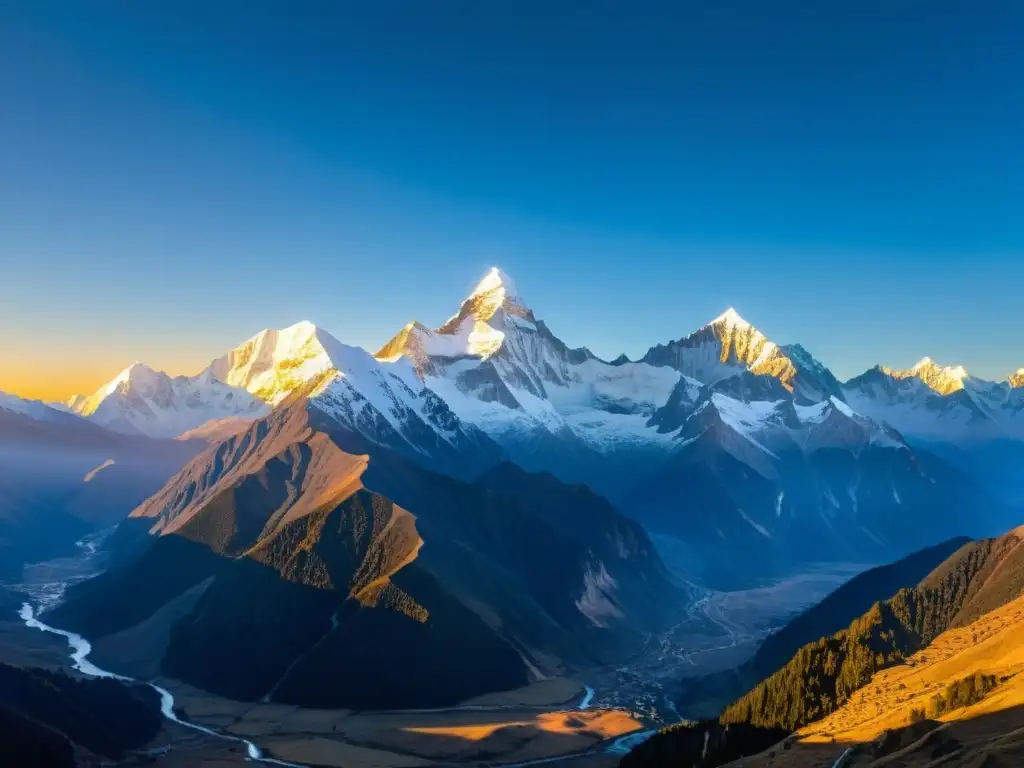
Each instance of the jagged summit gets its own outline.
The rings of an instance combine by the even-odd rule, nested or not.
[[[883,372],[896,379],[918,378],[931,389],[943,395],[951,394],[964,388],[964,380],[968,378],[968,371],[962,366],[941,366],[934,362],[931,358],[926,356],[913,365],[910,369],[902,370],[897,370],[881,367]]]
[[[1008,382],[1012,388],[1024,388],[1024,368],[1019,369],[1008,377]]]
[[[730,307],[704,327],[748,328],[753,327],[732,307]]]
[[[311,322],[302,321],[282,329],[265,329],[214,361],[204,373],[225,384],[243,389],[272,405],[279,403],[293,391],[333,365],[326,347],[336,344],[344,347],[331,336]]]
[[[514,282],[504,271],[497,267],[492,267],[481,280],[469,297],[472,297],[493,293],[498,291],[502,291],[502,298],[516,299],[520,296]]]
[[[829,370],[800,345],[779,346],[741,316],[734,308],[730,307],[705,326],[675,341],[652,347],[641,360],[652,365],[672,367],[688,377],[704,383],[714,385],[744,372],[773,377],[801,401],[817,402],[832,396],[843,398],[841,386]]]
[[[496,267],[492,267],[481,280],[471,294],[461,303],[459,311],[445,322],[437,332],[442,333],[457,333],[467,329],[467,321],[471,320],[482,324],[488,324],[491,329],[500,331],[503,319],[499,314],[523,318],[530,322],[534,321],[532,313],[525,305],[513,280],[504,272]],[[494,353],[492,347],[496,342],[500,347],[500,341],[481,327],[471,329],[481,338],[483,355]]]
[[[459,310],[434,332],[419,322],[410,322],[376,353],[376,357],[383,361],[393,362],[404,356],[410,358],[422,374],[433,367],[429,361],[433,358],[458,359],[467,357],[487,360],[507,346],[508,339],[521,333],[538,332],[537,322],[532,312],[523,302],[513,280],[499,268],[493,267],[484,276],[473,291],[461,304]]]

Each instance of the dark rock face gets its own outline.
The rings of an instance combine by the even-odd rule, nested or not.
[[[156,737],[163,721],[158,694],[148,686],[128,685],[109,679],[75,679],[61,673],[31,668],[22,668],[0,663],[0,757],[15,756],[10,759],[0,759],[2,765],[74,766],[73,744],[112,760],[121,760],[127,751],[141,747]]]
[[[76,768],[75,748],[65,735],[50,727],[20,714],[16,711],[5,706],[0,706],[0,764],[33,768]]]

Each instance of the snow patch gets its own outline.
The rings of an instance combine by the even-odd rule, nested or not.
[[[711,397],[711,402],[714,406],[725,423],[759,449],[773,458],[779,457],[755,439],[754,435],[766,429],[769,425],[769,421],[775,414],[776,408],[784,401],[755,401],[748,403],[743,403],[719,393],[714,393]]]

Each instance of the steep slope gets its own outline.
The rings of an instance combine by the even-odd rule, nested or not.
[[[1024,597],[1018,598],[960,628],[951,629],[938,636],[928,647],[908,657],[904,663],[880,671],[830,715],[785,738],[786,730],[758,728],[747,724],[724,726],[716,721],[675,727],[659,733],[622,760],[621,765],[637,768],[688,765],[710,768],[721,765],[749,768],[820,768],[831,766],[854,768],[965,766],[992,768],[1014,768],[1024,759],[1024,731],[1021,727],[1024,697]],[[713,735],[703,751],[705,730]]]
[[[606,662],[638,648],[645,633],[666,624],[680,599],[644,531],[585,489],[566,489],[552,477],[537,478],[510,466],[493,470],[485,482],[469,484],[435,473],[371,440],[319,404],[319,386],[311,397],[295,396],[245,431],[205,451],[132,515],[125,528],[143,525],[150,533],[118,567],[73,589],[52,620],[88,635],[102,657],[105,637],[122,635],[174,603],[185,612],[161,630],[165,641],[152,649],[163,672],[235,698],[269,698],[313,706],[393,707],[445,705],[480,693],[523,685],[538,670],[549,673]],[[346,686],[327,684],[345,678]]]
[[[774,747],[757,758],[744,759],[743,765],[832,765],[848,745],[877,737],[892,721],[890,712],[905,708],[907,717],[900,725],[925,717],[910,717],[910,711],[942,691],[938,678],[948,685],[1007,660],[1014,674],[1024,671],[1020,622],[1024,620],[1024,529],[1016,529],[1001,537],[968,543],[958,549],[914,587],[878,603],[843,630],[801,647],[788,663],[726,709],[718,719],[661,731],[623,760],[623,766],[666,766],[686,763],[709,768]],[[792,739],[780,746],[781,736],[800,728],[801,742],[828,743],[832,751],[812,751],[803,759]],[[923,674],[931,683],[912,687],[905,682]],[[847,745],[832,744],[840,734],[851,737]],[[886,754],[896,751],[889,738]],[[701,751],[710,741],[715,749]],[[960,653],[963,663],[950,659]],[[869,723],[882,726],[870,732]],[[1021,704],[1018,697],[1006,704]]]
[[[900,765],[909,768],[943,765],[1013,768],[1024,760],[1024,731],[1021,727],[1024,695],[1024,598],[1020,598],[963,626],[941,634],[927,648],[909,657],[904,664],[881,671],[830,716],[797,732],[784,743],[742,761],[745,768],[786,765],[798,768],[840,764],[847,768],[863,768]]]
[[[915,587],[877,604],[843,631],[803,647],[789,663],[723,712],[723,723],[744,722],[763,727],[799,728],[827,715],[840,706],[877,671],[897,663],[922,648],[948,629],[965,626],[979,617],[1018,598],[1024,589],[1024,529],[1017,529],[997,539],[987,539],[963,546]]]
[[[977,485],[935,457],[909,447],[898,434],[857,413],[835,397],[812,405],[796,405],[774,378],[742,372],[715,386],[701,389],[692,405],[686,397],[674,397],[651,421],[669,431],[677,447],[668,462],[635,486],[632,513],[654,531],[677,537],[709,555],[703,576],[716,586],[729,588],[744,584],[751,574],[771,574],[811,559],[890,560],[940,539],[964,533],[985,535],[1000,523],[998,508]],[[721,393],[721,387],[746,401]]]
[[[475,426],[460,420],[445,402],[419,380],[409,362],[382,363],[360,348],[348,346],[310,323],[300,323],[280,331],[270,330],[261,332],[228,355],[213,362],[206,374],[230,385],[244,388],[275,407],[292,398],[309,396],[312,404],[354,435],[417,460],[423,464],[458,477],[471,477],[502,458],[500,449]]]
[[[653,531],[683,540],[706,561],[703,577],[718,586],[737,586],[789,568],[806,558],[887,561],[956,534],[989,535],[1005,525],[999,509],[975,482],[937,458],[910,447],[899,433],[849,406],[835,376],[800,345],[778,346],[731,309],[690,336],[651,349],[640,362],[598,360],[586,348],[569,349],[538,319],[507,275],[492,269],[449,321],[433,332],[417,322],[408,325],[377,353],[382,361],[410,361],[423,384],[443,398],[461,419],[487,432],[516,463],[531,471],[550,472],[565,482],[584,482]],[[927,514],[929,527],[918,523]]]
[[[381,361],[409,360],[424,384],[440,395],[460,418],[485,430],[518,464],[532,471],[551,471],[565,481],[584,482],[604,492],[624,487],[615,476],[636,471],[633,465],[661,461],[668,445],[646,423],[657,407],[663,404],[680,377],[676,372],[639,363],[606,364],[584,348],[572,349],[557,338],[526,304],[509,276],[493,268],[447,322],[434,331],[417,322],[408,324],[376,354]]]
[[[674,342],[652,347],[641,360],[652,365],[670,367],[691,378],[706,384],[714,384],[745,371],[774,378],[801,403],[819,402],[833,396],[843,399],[839,383],[827,368],[815,359],[800,344],[781,348],[730,308],[712,322],[695,332]]]
[[[819,638],[831,635],[845,628],[856,618],[869,610],[874,603],[890,598],[901,589],[915,586],[956,551],[970,542],[965,538],[955,538],[912,554],[893,563],[866,570],[847,582],[765,639],[751,663],[753,673],[759,680],[769,676],[787,663],[801,647]]]
[[[475,427],[461,422],[442,399],[423,385],[407,362],[384,365],[359,348],[347,346],[311,323],[303,322],[281,330],[266,329],[212,363],[198,376],[173,378],[136,363],[90,398],[73,398],[69,407],[84,417],[121,433],[194,438],[216,441],[243,433],[248,423],[263,416],[295,394],[309,395],[313,389],[318,406],[369,441],[415,457],[428,465],[459,476],[471,476],[502,458],[500,449]]]

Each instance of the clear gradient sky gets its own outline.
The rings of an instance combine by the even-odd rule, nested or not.
[[[1024,3],[1009,0],[816,3],[775,0],[646,3],[597,0],[388,2],[224,0],[92,3],[14,0],[0,9],[0,389],[47,399],[94,388],[137,359],[173,373],[196,373],[207,361],[262,328],[311,319],[348,343],[375,349],[411,318],[439,325],[491,264],[511,273],[531,306],[565,341],[610,357],[684,335],[731,305],[778,342],[800,341],[844,379],[876,363],[907,367],[924,354],[996,378],[1024,364]]]

